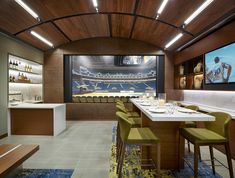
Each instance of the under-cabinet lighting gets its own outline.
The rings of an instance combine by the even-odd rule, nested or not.
[[[37,33],[33,31],[30,31],[31,34],[43,42],[52,47],[53,47],[53,44],[45,38],[40,35]]]
[[[176,37],[175,37],[169,42],[165,45],[165,48],[168,48],[179,39],[183,36],[183,33],[178,34]]]
[[[157,19],[164,9],[168,1],[169,0],[163,0],[163,1],[160,7],[157,12],[157,16],[156,19]]]
[[[23,8],[32,16],[36,19],[39,20],[39,18],[38,14],[33,11],[30,7],[21,0],[15,0],[16,4],[17,3]]]
[[[188,24],[195,18],[208,6],[210,5],[208,4],[210,4],[215,0],[207,0],[195,11],[184,21],[184,25],[187,25]]]

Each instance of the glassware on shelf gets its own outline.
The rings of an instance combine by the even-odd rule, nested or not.
[[[166,102],[166,93],[158,93],[158,98],[159,106],[164,106]]]

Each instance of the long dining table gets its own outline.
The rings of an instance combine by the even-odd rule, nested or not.
[[[133,110],[140,113],[142,120],[142,127],[149,127],[155,134],[160,140],[161,148],[161,169],[173,169],[178,170],[184,166],[184,163],[182,158],[184,155],[184,141],[179,135],[179,128],[184,127],[185,121],[215,121],[215,118],[213,116],[195,111],[180,107],[176,106],[172,106],[172,104],[166,104],[160,107],[154,104],[154,101],[150,101],[145,99],[131,99],[133,106]],[[151,159],[156,163],[157,154],[156,149],[153,145],[151,148],[144,147],[143,146],[141,150],[142,158],[147,159]],[[180,143],[183,143],[179,146],[179,139],[182,139]]]

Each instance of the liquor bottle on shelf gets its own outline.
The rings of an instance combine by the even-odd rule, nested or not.
[[[9,66],[10,70],[12,67],[12,61],[10,59]]]
[[[12,77],[12,82],[15,82],[15,76]]]
[[[12,82],[12,76],[10,74],[9,81],[10,82]]]
[[[13,61],[12,65],[12,69],[15,69],[15,61]]]
[[[15,65],[15,69],[19,70],[18,69],[18,61],[16,61]]]
[[[27,63],[25,66],[25,71],[27,71],[28,67],[27,68]]]

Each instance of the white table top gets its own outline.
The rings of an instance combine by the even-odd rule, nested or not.
[[[53,109],[57,107],[64,106],[66,105],[64,104],[50,104],[48,103],[44,104],[40,104],[24,103],[20,103],[17,105],[13,106],[9,104],[9,107],[7,108],[14,109]]]
[[[186,101],[176,101],[179,102],[183,105],[185,106],[190,105],[196,105],[200,108],[198,109],[205,112],[214,112],[218,111],[221,112],[225,112],[231,115],[232,119],[235,119],[235,111],[230,109],[222,108],[217,108],[219,107],[205,105],[198,103]]]
[[[191,113],[180,112],[181,108],[180,107],[176,107],[174,113],[172,114],[166,112],[162,113],[154,113],[148,110],[152,108],[156,108],[156,106],[142,106],[141,103],[140,99],[131,99],[131,102],[145,114],[150,120],[155,121],[215,121],[215,117],[205,114],[199,112],[195,112]]]

